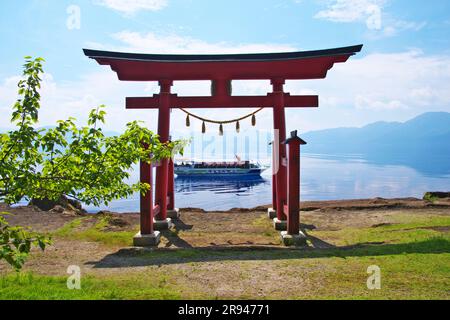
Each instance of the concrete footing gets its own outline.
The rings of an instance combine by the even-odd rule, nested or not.
[[[133,239],[133,245],[137,247],[142,247],[157,246],[160,242],[160,233],[159,231],[155,231],[151,234],[145,235],[143,235],[139,232]]]
[[[291,235],[286,232],[288,231],[282,231],[281,233],[281,237],[282,241],[285,246],[306,246],[307,244],[307,238],[304,233],[300,231],[298,235]]]
[[[158,231],[167,230],[171,228],[173,224],[172,223],[172,219],[170,218],[165,219],[167,220],[154,220],[154,230],[160,230]]]
[[[275,230],[279,231],[283,231],[287,230],[287,220],[279,220],[278,218],[274,218],[273,221],[274,226]]]
[[[167,217],[173,220],[179,220],[180,218],[180,212],[178,208],[176,208],[172,210],[167,210]]]
[[[275,210],[272,208],[268,208],[267,210],[267,214],[269,219],[272,220],[277,217],[277,215],[276,210]]]

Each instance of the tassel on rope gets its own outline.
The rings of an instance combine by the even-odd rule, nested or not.
[[[235,122],[236,124],[236,132],[240,134],[240,121],[241,121],[250,117],[252,118],[251,120],[252,126],[256,126],[256,114],[262,110],[264,108],[260,108],[254,112],[239,118],[225,121],[220,121],[204,118],[188,112],[186,110],[182,109],[181,110],[187,114],[186,119],[186,127],[190,127],[191,123],[190,118],[192,117],[201,121],[202,121],[202,133],[206,133],[206,123],[220,124],[219,130],[219,134],[222,136],[224,135],[223,126],[225,124],[230,124]]]
[[[254,113],[252,116],[252,126],[256,126],[256,116]]]
[[[186,127],[190,127],[190,118],[189,114],[187,114],[186,121]]]

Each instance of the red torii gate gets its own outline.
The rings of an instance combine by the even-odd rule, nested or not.
[[[285,108],[318,107],[318,96],[312,95],[294,96],[284,92],[283,87],[286,80],[315,79],[323,79],[335,63],[345,62],[353,55],[361,51],[362,45],[323,50],[281,53],[201,55],[171,55],[126,53],[102,51],[84,49],[85,55],[95,60],[101,65],[109,65],[121,81],[158,81],[161,92],[150,97],[134,97],[126,98],[126,109],[159,109],[158,132],[161,142],[169,141],[171,108],[237,108],[260,107],[273,108],[274,129],[279,132],[275,145],[278,149],[277,160],[279,167],[273,178],[272,184],[273,188],[272,211],[276,216],[279,228],[285,228],[286,216],[283,209],[287,202],[287,182],[286,167],[281,164],[286,161],[286,146],[280,142],[286,141],[285,116]],[[164,159],[157,168],[155,198],[155,207],[153,207],[151,192],[141,198],[141,235],[147,239],[135,242],[136,244],[148,244],[158,237],[153,230],[153,214],[155,209],[155,229],[164,229],[170,226],[168,211],[177,216],[174,205],[173,177],[173,161]],[[231,80],[270,80],[273,90],[265,96],[231,96]],[[174,81],[192,81],[195,80],[210,80],[212,84],[212,96],[182,97],[170,92]],[[141,163],[141,180],[151,184],[151,167]]]

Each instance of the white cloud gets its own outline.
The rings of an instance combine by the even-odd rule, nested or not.
[[[425,106],[429,105],[432,101],[437,101],[439,98],[439,88],[435,89],[425,84],[421,87],[418,87],[411,90],[409,97],[410,99],[414,99],[418,105],[422,105]]]
[[[382,100],[373,100],[370,98],[366,96],[361,95],[357,95],[355,98],[355,106],[357,109],[376,110],[391,110],[406,109],[408,108],[405,104],[398,100],[380,101]]]
[[[423,21],[419,23],[419,22],[408,21],[400,20],[396,20],[391,23],[385,27],[383,28],[382,33],[383,36],[388,37],[394,36],[403,31],[418,31],[424,28],[427,24],[427,22]]]
[[[410,50],[405,52],[393,53],[373,53],[361,58],[353,57],[346,63],[337,65],[329,72],[327,79],[319,81],[293,81],[288,85],[290,92],[298,94],[302,90],[309,89],[318,93],[320,98],[320,107],[316,110],[308,111],[309,127],[318,128],[341,126],[360,125],[380,120],[403,121],[425,112],[432,111],[445,111],[450,112],[450,92],[447,87],[450,82],[450,55],[426,55],[419,50]],[[300,111],[296,117],[294,113],[290,118],[291,123],[298,121],[304,121],[304,112]]]
[[[419,31],[427,25],[426,21],[418,22],[394,19],[388,15],[383,13],[383,10],[386,6],[388,0],[333,0],[328,2],[328,5],[326,9],[318,12],[314,17],[318,19],[322,19],[334,22],[348,23],[353,22],[364,22],[370,32],[368,36],[373,39],[395,36],[404,31]]]
[[[373,53],[362,57],[358,55],[349,59],[347,63],[335,65],[325,80],[297,81],[287,81],[286,90],[294,94],[319,94],[321,106],[317,109],[291,109],[287,111],[287,130],[298,129],[302,131],[341,126],[362,125],[371,122],[382,120],[403,121],[427,111],[450,111],[450,91],[447,86],[450,81],[450,55],[425,55],[421,50],[410,50],[405,52],[391,53]],[[61,83],[57,82],[50,76],[45,77],[42,92],[42,108],[40,113],[41,125],[53,124],[55,120],[74,116],[81,121],[85,120],[89,110],[102,102],[108,106],[107,128],[118,131],[128,122],[136,119],[145,120],[150,129],[156,129],[157,110],[125,110],[124,99],[128,96],[147,96],[158,90],[157,83],[145,83],[121,82],[109,68],[95,65],[95,73],[88,74],[79,80]],[[288,44],[247,44],[213,43],[191,38],[184,38],[178,35],[166,37],[158,34],[141,34],[129,32],[123,32],[116,35],[116,39],[123,39],[123,45],[119,48],[104,46],[107,50],[116,50],[150,52],[175,52],[179,53],[281,51],[298,49]],[[9,115],[0,117],[0,127],[8,126],[9,120],[10,108],[16,98],[16,83],[19,77],[9,77],[0,84],[0,111],[2,115]],[[263,94],[271,89],[267,81],[240,81],[233,84],[234,94]],[[209,83],[189,82],[176,82],[172,90],[181,95],[193,94],[200,95],[209,93]],[[211,118],[223,120],[247,113],[248,110],[221,109],[195,110],[195,113]],[[258,127],[265,129],[272,128],[272,110],[264,110],[258,117]],[[185,115],[178,111],[172,111],[172,128],[184,128]],[[199,131],[200,123],[193,123],[193,129]],[[243,129],[250,128],[249,123],[242,123]],[[218,129],[209,126],[207,131]]]
[[[107,104],[107,127],[114,130],[123,129],[126,123],[138,119],[146,120],[150,118],[148,111],[125,111],[125,97],[129,95],[145,95],[146,87],[145,83],[123,83],[117,80],[116,75],[109,70],[104,69],[98,72],[89,74],[83,77],[78,81],[72,81],[61,83],[56,83],[51,74],[46,73],[43,78],[41,92],[41,108],[39,112],[39,126],[54,125],[57,120],[75,117],[79,125],[85,125],[89,111],[101,104]],[[9,122],[13,104],[17,98],[17,82],[22,78],[18,76],[14,76],[6,79],[0,86],[0,127],[4,128],[12,126]],[[149,121],[149,125],[155,126]]]
[[[149,96],[158,91],[158,84],[153,82],[148,83],[122,82],[118,80],[116,74],[109,69],[101,66],[96,66],[100,71],[85,75],[81,80],[62,83],[57,83],[48,73],[44,79],[42,89],[42,108],[40,112],[41,125],[52,125],[57,120],[67,118],[71,116],[76,117],[80,123],[84,123],[90,110],[100,104],[108,105],[107,127],[114,130],[122,129],[127,122],[138,119],[146,121],[150,128],[155,129],[156,125],[155,119],[156,111],[148,110],[125,110],[125,100],[126,96]],[[298,50],[289,44],[235,44],[223,42],[212,43],[193,38],[174,35],[165,36],[152,33],[142,34],[125,31],[112,35],[123,44],[118,48],[90,42],[89,47],[132,52],[161,53],[234,53],[287,51]],[[0,84],[0,113],[9,114],[16,97],[16,84],[20,77],[10,77]],[[203,81],[186,82],[180,81],[174,84],[173,91],[183,95],[199,95],[210,94],[210,84]],[[236,84],[236,91],[256,94],[261,89],[257,81],[240,84]],[[227,109],[219,111],[213,110],[198,110],[199,114],[223,117],[221,118],[232,117],[239,111]],[[184,127],[184,117],[180,112],[174,111],[173,116],[174,127]],[[8,117],[0,117],[0,127],[10,126]],[[266,82],[266,88],[270,86]],[[240,111],[244,113],[249,110]],[[263,112],[261,119],[265,116]]]
[[[175,34],[162,35],[151,32],[143,34],[137,32],[125,31],[113,34],[113,38],[122,42],[123,46],[118,49],[137,52],[152,53],[176,53],[174,54],[207,53],[211,54],[220,53],[246,53],[263,52],[286,51],[293,51],[298,49],[293,46],[288,44],[255,43],[253,44],[236,44],[225,42],[209,42],[190,37],[186,37]]]
[[[167,0],[97,0],[93,2],[95,3],[123,13],[129,15],[133,14],[141,10],[153,11],[157,11],[162,9],[167,6],[168,2]]]
[[[380,30],[382,22],[382,10],[387,0],[334,0],[328,4],[328,7],[324,10],[318,12],[315,16],[315,18],[328,20],[335,22],[365,22],[369,30]]]

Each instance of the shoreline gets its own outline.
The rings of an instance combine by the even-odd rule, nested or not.
[[[433,202],[413,197],[399,198],[387,198],[375,197],[377,198],[359,199],[325,200],[301,201],[300,203],[300,211],[333,210],[359,210],[382,209],[407,209],[440,208],[450,208],[450,199],[447,198],[439,199]],[[190,207],[184,208],[180,208],[181,211],[192,211],[206,213],[229,213],[238,211],[239,212],[266,212],[272,205],[263,205],[251,208],[232,208],[228,210],[207,210],[200,208]]]
[[[450,198],[439,198],[432,201],[412,197],[396,198],[390,198],[374,197],[376,198],[356,199],[326,200],[322,200],[300,201],[300,211],[308,212],[310,211],[351,210],[362,210],[399,209],[412,209],[439,208],[443,209],[450,208]],[[209,210],[193,207],[187,207],[179,208],[181,212],[210,213],[219,213],[221,214],[239,212],[239,213],[264,212],[273,205],[267,204],[249,208],[241,208],[237,207],[226,210]],[[139,214],[139,211],[119,212],[106,209],[94,212],[89,210],[85,215],[101,215],[107,213],[117,215],[122,215]],[[15,205],[11,206],[0,202],[0,211],[12,209],[13,210],[34,207],[29,205]],[[33,208],[38,211],[43,211],[37,208]]]

